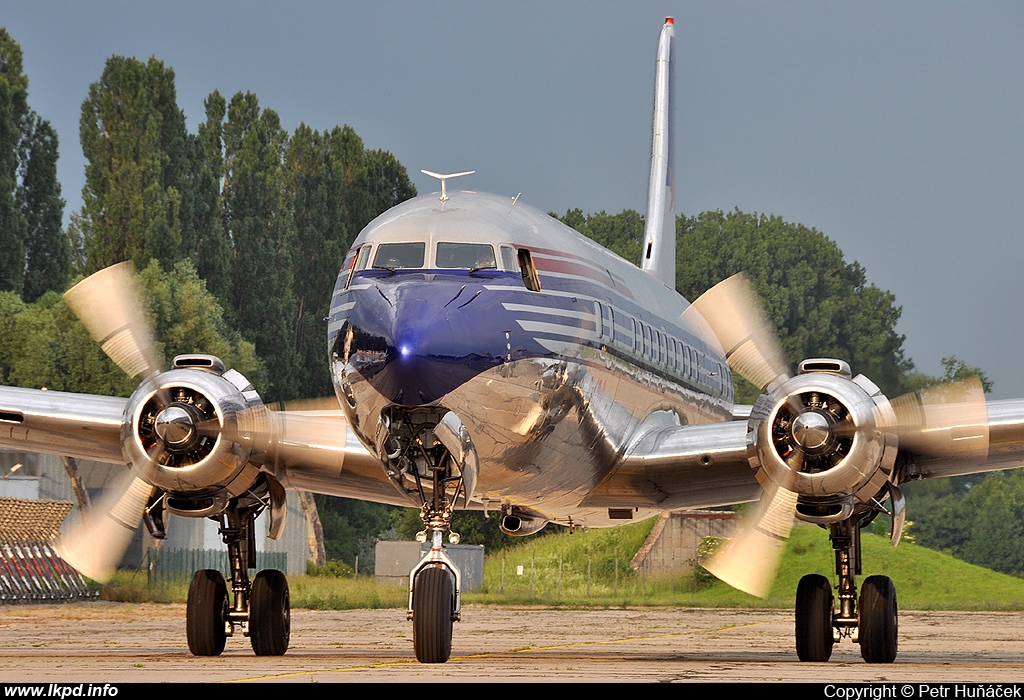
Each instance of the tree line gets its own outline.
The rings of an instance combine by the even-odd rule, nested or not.
[[[368,148],[350,125],[319,131],[303,124],[288,134],[274,110],[261,106],[255,93],[241,91],[229,99],[216,90],[204,101],[205,119],[192,134],[177,103],[173,70],[154,57],[146,61],[112,55],[82,104],[79,137],[86,164],[81,210],[71,213],[69,226],[63,228],[64,203],[56,176],[58,138],[51,126],[28,108],[28,80],[22,69],[21,49],[5,30],[0,29],[0,287],[8,313],[62,308],[61,300],[41,300],[47,291],[60,293],[76,280],[114,263],[129,260],[141,271],[156,263],[154,274],[168,284],[192,273],[209,296],[200,306],[215,317],[224,340],[251,344],[264,399],[274,401],[330,395],[324,324],[335,279],[354,236],[376,215],[417,193],[404,168],[390,152]],[[35,386],[79,383],[81,391],[99,390],[88,372],[73,371],[62,378],[0,363],[0,379]],[[202,351],[204,339],[178,327],[161,337],[170,353]],[[159,303],[149,299],[158,326],[166,326]],[[13,325],[27,330],[28,320]]]

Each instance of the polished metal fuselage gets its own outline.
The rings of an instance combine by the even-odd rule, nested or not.
[[[401,205],[370,224],[354,244],[347,266],[362,247],[421,240],[429,254],[421,269],[342,271],[333,298],[329,330],[333,382],[352,428],[371,452],[382,452],[380,430],[386,430],[386,416],[396,409],[414,412],[434,407],[456,413],[469,433],[479,458],[479,473],[471,507],[495,509],[504,504],[518,506],[552,521],[589,526],[611,525],[608,508],[631,509],[637,518],[654,511],[634,498],[587,508],[584,501],[618,464],[635,438],[654,427],[727,421],[732,418],[732,381],[724,358],[708,336],[679,319],[688,302],[644,272],[544,214],[501,197],[455,192],[447,203],[426,196]],[[429,255],[439,242],[474,242],[529,251],[541,282],[541,291],[527,289],[519,269],[452,270],[433,267]]]

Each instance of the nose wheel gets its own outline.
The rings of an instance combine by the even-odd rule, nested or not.
[[[413,607],[414,646],[417,660],[422,663],[444,663],[450,658],[452,642],[454,583],[452,574],[445,568],[437,566],[429,566],[421,570],[414,580]]]

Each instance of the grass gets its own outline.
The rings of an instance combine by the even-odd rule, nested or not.
[[[702,607],[748,607],[793,608],[798,579],[806,573],[821,573],[835,583],[833,555],[826,531],[810,525],[794,528],[773,587],[763,600],[716,581],[705,587],[698,586],[690,574],[652,578],[631,570],[630,561],[653,527],[654,519],[612,529],[554,533],[541,537],[527,538],[518,546],[489,554],[485,559],[483,591],[463,594],[464,603],[596,607],[668,605]],[[1024,580],[966,563],[945,554],[904,542],[894,550],[884,537],[866,533],[862,536],[863,570],[857,582],[874,573],[890,576],[897,586],[900,609],[985,610],[1024,610]],[[289,576],[292,607],[313,609],[402,608],[408,603],[406,587],[378,583],[371,577]],[[113,582],[102,589],[104,599],[137,602],[185,602],[189,582],[179,581],[148,588],[144,573],[120,572]]]

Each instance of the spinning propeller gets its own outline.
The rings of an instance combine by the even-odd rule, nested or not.
[[[130,263],[120,263],[93,274],[64,294],[68,304],[108,357],[127,374],[142,383],[125,410],[124,455],[132,468],[89,513],[82,513],[82,522],[56,546],[61,557],[84,575],[103,583],[111,577],[156,493],[171,491],[178,498],[201,497],[212,503],[228,503],[223,487],[230,482],[235,495],[257,482],[259,471],[245,468],[253,451],[264,454],[260,464],[285,466],[312,461],[341,469],[346,447],[348,426],[335,399],[301,403],[293,413],[269,410],[248,387],[243,395],[244,378],[234,372],[235,384],[228,376],[183,366],[164,374],[139,285]],[[250,480],[247,486],[237,486],[245,478]]]
[[[887,470],[881,479],[878,473],[884,462],[890,471],[897,447],[913,454],[933,458],[983,458],[988,452],[987,410],[980,381],[975,379],[937,386],[888,400],[864,377],[850,378],[848,366],[835,360],[805,361],[800,376],[791,375],[777,340],[746,277],[742,274],[726,279],[699,297],[681,317],[698,329],[708,330],[720,344],[730,368],[766,394],[755,406],[750,419],[759,470],[757,476],[764,489],[760,503],[735,536],[704,565],[712,574],[738,589],[763,598],[770,586],[803,497],[811,505],[813,516],[804,519],[814,522],[830,522],[851,516],[856,505],[864,505],[862,490],[871,489],[867,501],[882,501],[889,496],[903,501]]]

